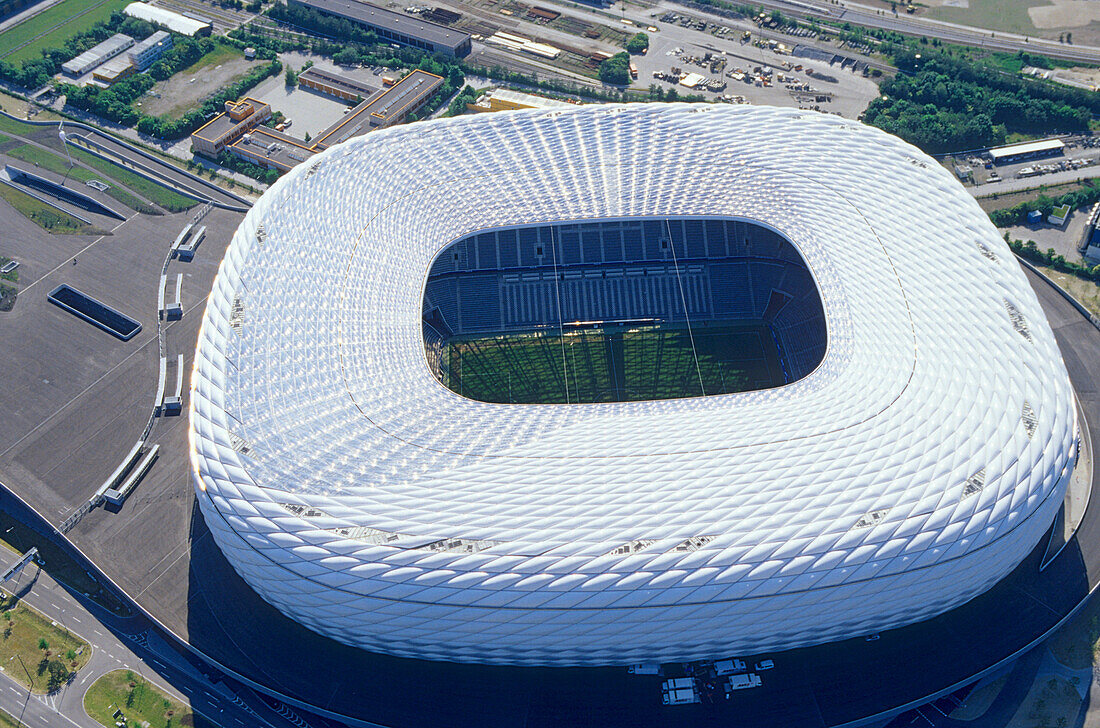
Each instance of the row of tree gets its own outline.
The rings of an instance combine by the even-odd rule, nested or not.
[[[1084,131],[1088,129],[1093,111],[1072,94],[1053,93],[1045,84],[1031,84],[987,70],[983,75],[971,64],[941,55],[921,59],[907,53],[895,60],[901,72],[881,85],[881,96],[872,101],[864,115],[864,121],[900,137],[933,154],[973,149],[1003,144],[1009,132],[1029,134]]]
[[[1088,180],[1080,189],[1055,197],[1050,197],[1044,194],[1035,200],[1023,202],[1011,207],[995,210],[989,213],[989,217],[996,226],[1003,227],[1025,224],[1029,213],[1037,210],[1045,217],[1050,214],[1052,210],[1063,205],[1069,205],[1070,209],[1078,209],[1087,207],[1100,201],[1100,181]]]
[[[225,101],[238,99],[262,80],[280,72],[283,66],[277,59],[255,67],[234,83],[218,89],[200,104],[176,119],[165,116],[151,116],[134,108],[134,102],[154,85],[154,74],[137,74],[117,82],[106,89],[91,85],[80,87],[68,83],[59,84],[58,91],[66,95],[66,102],[78,108],[127,126],[136,126],[138,131],[162,139],[177,139],[188,135],[221,110]],[[175,69],[177,64],[187,64],[193,50],[181,49],[180,55],[165,62],[165,68]],[[166,78],[177,71],[172,69]],[[195,44],[200,46],[204,41]]]
[[[40,49],[41,57],[23,61],[20,65],[0,60],[0,79],[27,89],[37,89],[49,82],[52,77],[61,71],[63,64],[117,33],[123,33],[139,40],[146,38],[154,32],[154,27],[145,21],[129,17],[116,10],[105,20],[68,38],[62,47],[49,47]]]

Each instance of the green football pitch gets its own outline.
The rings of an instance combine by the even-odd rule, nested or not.
[[[775,340],[764,323],[695,323],[690,332],[684,325],[613,326],[565,331],[564,336],[554,330],[454,339],[443,348],[441,365],[443,383],[455,392],[480,401],[510,403],[578,403],[653,400],[729,393],[775,387],[784,384],[783,370]]]

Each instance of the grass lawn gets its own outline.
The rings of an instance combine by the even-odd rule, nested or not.
[[[46,664],[52,662],[61,665],[66,673],[78,670],[86,664],[92,654],[89,644],[49,618],[4,593],[0,608],[4,615],[0,622],[0,664],[8,676],[37,693],[46,693],[49,688],[50,676]]]
[[[57,234],[90,234],[103,233],[101,231],[24,193],[5,184],[0,184],[0,197],[13,206],[18,212],[50,232]]]
[[[0,283],[0,312],[6,312],[12,310],[17,296],[17,289],[4,283]]]
[[[953,7],[943,6],[929,9],[925,16],[939,20],[995,30],[1007,31],[1028,35],[1035,35],[1037,31],[1028,14],[1028,7],[1051,4],[1045,0],[969,0],[968,7]]]
[[[220,64],[243,57],[243,53],[239,50],[231,46],[220,43],[216,43],[216,47],[213,51],[202,57],[190,66],[180,71],[178,75],[185,76],[193,74],[203,68],[208,67],[213,67]]]
[[[78,166],[69,169],[68,161],[58,154],[51,153],[29,144],[23,144],[8,150],[5,154],[31,163],[58,174],[65,175],[82,182],[101,178],[102,176]],[[119,202],[139,212],[150,214],[161,214],[158,210],[113,183],[105,193]]]
[[[82,149],[69,144],[69,151],[73,158],[100,172],[131,189],[151,201],[172,212],[179,212],[195,206],[197,202],[157,183],[151,181],[121,166],[100,158]],[[0,130],[23,136],[30,134],[39,128],[0,115]],[[63,160],[62,175],[67,167],[67,161]],[[36,158],[28,161],[37,161],[44,166],[47,165]],[[144,213],[148,207],[143,205],[146,209],[133,208]],[[64,159],[57,152],[56,159]],[[123,199],[116,198],[128,205]]]
[[[1069,274],[1061,272],[1049,267],[1036,265],[1036,267],[1071,295],[1094,315],[1100,316],[1100,287],[1095,283],[1081,279]]]
[[[13,716],[0,709],[0,728],[25,728],[25,724],[17,720]]]
[[[121,166],[100,158],[82,149],[70,146],[70,155],[93,168],[97,169],[169,211],[178,212],[188,209],[198,204],[195,200],[184,196],[157,183],[149,180]]]
[[[1049,726],[1068,726],[1076,717],[1083,701],[1075,686],[1061,676],[1040,675],[1032,685],[1027,695],[1014,716],[1008,724],[1008,728],[1043,728]]]
[[[19,278],[19,271],[17,267],[15,270],[5,273],[0,273],[0,278],[9,281],[13,283],[17,283]],[[12,260],[5,256],[0,255],[0,268],[1,268]]]
[[[127,724],[133,726],[146,725],[150,728],[168,728],[194,725],[194,715],[189,707],[169,696],[134,672],[127,670],[116,670],[101,677],[89,688],[84,697],[84,708],[89,716],[108,728],[114,728],[117,721],[124,719],[114,717],[116,710],[121,710]]]
[[[31,41],[28,45],[5,56],[5,60],[12,63],[19,63],[25,60],[39,57],[41,48],[60,47],[71,36],[109,18],[113,11],[122,9],[128,4],[127,0],[62,0],[62,1],[4,32],[5,47],[14,48],[26,42]]]
[[[670,326],[613,327],[566,333],[564,340],[554,332],[509,334],[461,339],[448,343],[443,354],[445,385],[461,395],[482,401],[528,403],[626,401],[698,396],[702,388],[709,395],[782,385],[783,377],[772,337],[763,326],[752,324],[709,324],[695,329],[693,341],[686,328]]]
[[[1057,197],[1067,193],[1077,191],[1092,186],[1079,182],[1070,182],[1065,184],[1043,185],[1031,189],[1008,193],[978,197],[979,204],[985,212],[1012,207],[1022,202],[1031,202],[1036,200],[1041,194],[1050,197]]]
[[[43,569],[53,578],[82,593],[86,594],[100,605],[119,616],[128,616],[132,613],[114,594],[105,589],[78,564],[68,552],[53,541],[44,537],[36,531],[5,512],[0,512],[0,545],[18,554],[24,553],[32,547],[38,547],[39,556],[44,562]]]
[[[0,144],[7,143],[5,142],[11,141],[11,137],[5,136],[7,135],[0,134]]]

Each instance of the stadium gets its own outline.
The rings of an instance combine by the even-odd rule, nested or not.
[[[230,563],[254,590],[286,615],[323,635],[370,651],[435,660],[520,665],[617,665],[748,656],[873,634],[941,614],[987,590],[1020,563],[1051,526],[1075,463],[1078,438],[1073,394],[1053,334],[1018,264],[974,200],[940,165],[895,137],[833,116],[778,108],[641,104],[495,114],[394,127],[336,146],[285,175],[254,206],[233,238],[214,285],[198,340],[190,403],[191,460],[202,517]]]

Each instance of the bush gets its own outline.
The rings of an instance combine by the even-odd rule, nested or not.
[[[647,34],[643,32],[639,32],[627,40],[625,47],[630,54],[643,54],[648,50],[649,44],[649,38]]]
[[[616,85],[626,85],[630,83],[631,78],[629,68],[630,59],[627,53],[623,52],[615,55],[610,58],[603,61],[599,67],[599,79],[605,83]]]
[[[991,220],[997,227],[1007,227],[1026,223],[1028,213],[1037,209],[1045,218],[1055,208],[1067,203],[1073,209],[1082,208],[1100,201],[1100,185],[1089,182],[1079,190],[1064,194],[1056,198],[1040,195],[1036,200],[1020,203],[1014,206],[993,211],[988,214]]]

